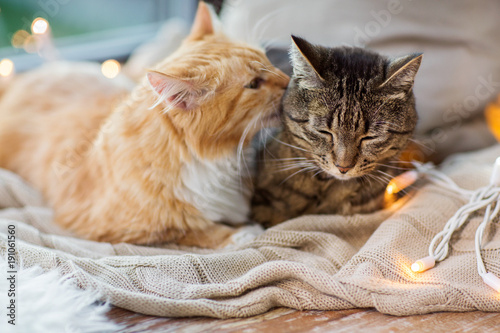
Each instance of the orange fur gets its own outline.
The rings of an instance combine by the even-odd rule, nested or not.
[[[55,218],[58,223],[89,239],[113,242],[151,243],[169,241],[205,247],[222,247],[234,230],[207,218],[195,203],[185,199],[182,169],[200,161],[218,161],[234,157],[239,141],[248,125],[259,117],[265,119],[276,112],[289,78],[271,65],[263,53],[245,44],[231,41],[221,33],[214,33],[206,6],[201,3],[190,35],[176,52],[155,67],[152,72],[165,75],[146,78],[130,93],[125,85],[103,78],[98,67],[86,64],[53,64],[19,76],[6,91],[0,102],[0,166],[17,172],[42,192],[55,211]],[[165,84],[177,82],[187,93],[167,97],[163,102],[151,109],[163,91],[156,80],[165,80]],[[264,79],[259,89],[244,88],[255,76]],[[246,145],[261,125],[258,121],[244,141]]]

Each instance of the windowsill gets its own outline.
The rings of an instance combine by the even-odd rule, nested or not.
[[[154,37],[162,22],[150,24],[100,32],[57,39],[54,42],[58,54],[58,58],[71,61],[102,61],[108,59],[126,59],[135,48]],[[10,47],[0,49],[0,58],[8,58],[14,62],[16,72],[22,72],[41,65],[44,61],[38,54],[34,53],[30,54],[21,49],[15,49]]]

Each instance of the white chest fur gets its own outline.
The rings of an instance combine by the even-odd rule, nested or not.
[[[248,220],[248,216],[250,211],[250,199],[251,191],[245,184],[241,177],[242,172],[238,169],[236,154],[223,160],[211,161],[206,161],[195,159],[190,163],[184,165],[181,171],[181,176],[182,186],[178,194],[180,198],[190,203],[195,207],[207,218],[213,221],[219,221],[233,223],[243,223]]]

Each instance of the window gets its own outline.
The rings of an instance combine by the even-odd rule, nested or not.
[[[55,50],[58,57],[67,60],[85,60],[100,61],[111,58],[124,60],[134,48],[154,36],[162,22],[173,17],[178,17],[192,21],[197,4],[196,0],[33,0],[0,0],[0,58],[9,58],[14,62],[16,71],[23,71],[41,64],[44,57],[54,57],[49,53]],[[45,19],[34,25],[36,17]],[[36,35],[37,29],[42,32],[49,29],[40,36]]]

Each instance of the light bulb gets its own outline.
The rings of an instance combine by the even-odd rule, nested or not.
[[[430,256],[426,257],[418,260],[411,265],[411,269],[413,272],[420,273],[425,271],[435,266],[435,261],[434,257]]]
[[[393,178],[389,183],[385,191],[389,194],[393,194],[397,193],[411,185],[418,179],[418,172],[415,170],[411,170],[404,173]]]

